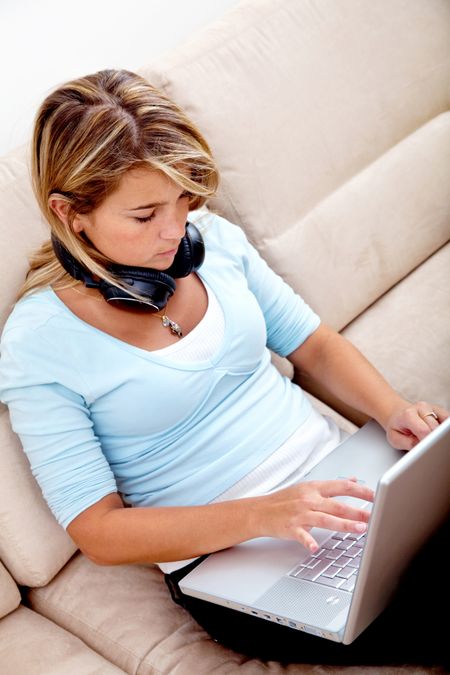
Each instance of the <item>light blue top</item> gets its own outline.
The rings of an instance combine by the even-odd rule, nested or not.
[[[207,503],[247,474],[279,447],[306,419],[312,408],[301,390],[272,365],[268,348],[284,356],[296,349],[321,323],[317,315],[267,265],[248,241],[240,228],[217,216],[211,216],[205,237],[206,259],[197,274],[212,288],[221,305],[225,320],[224,341],[213,358],[198,362],[172,362],[170,358],[131,345],[98,330],[75,316],[49,288],[28,296],[17,303],[4,328],[1,345],[0,372],[0,399],[9,406],[13,429],[18,433],[44,497],[60,523],[66,527],[78,514],[111,492],[119,491],[127,503],[134,505],[196,505]]]

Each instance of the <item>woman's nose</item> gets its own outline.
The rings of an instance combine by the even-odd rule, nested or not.
[[[161,238],[169,240],[181,240],[185,233],[186,217],[181,218],[179,217],[176,219],[170,220],[162,226],[160,230],[160,234]]]
[[[162,239],[181,240],[185,233],[185,227],[187,216],[187,209],[174,208],[167,212],[160,228],[160,235]]]

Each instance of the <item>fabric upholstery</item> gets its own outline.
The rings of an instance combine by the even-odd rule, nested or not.
[[[28,145],[23,145],[0,159],[0,243],[2,278],[2,283],[0,301],[0,331],[3,326],[4,322],[12,307],[16,294],[24,280],[25,274],[28,268],[28,257],[46,237],[49,228],[43,223],[38,206],[33,196],[28,163]]]
[[[147,675],[155,674],[202,675],[240,672],[244,674],[263,673],[294,675],[357,673],[357,669],[349,667],[324,667],[305,664],[286,665],[249,659],[217,644],[199,627],[186,611],[173,603],[160,571],[154,566],[124,566],[98,567],[78,553],[46,588],[32,590],[29,595],[31,607],[81,639],[90,647],[130,674]],[[429,670],[406,666],[394,668],[389,667],[363,668],[367,675],[411,673],[418,674]]]
[[[76,546],[56,520],[44,500],[41,491],[31,473],[27,459],[21,448],[20,443],[11,429],[7,411],[0,415],[1,470],[0,475],[0,556],[18,583],[29,586],[43,586],[52,578],[74,553]]]
[[[426,400],[441,404],[450,410],[450,332],[449,309],[450,287],[450,244],[447,244],[410,274],[348,326],[343,332],[389,380],[393,387],[408,399]]]
[[[346,327],[341,333],[359,348],[400,394],[408,400],[425,400],[450,408],[450,323],[448,319],[450,291],[450,244],[447,244],[412,272]],[[364,415],[345,405],[315,381],[304,375],[297,377],[299,384],[346,417],[360,426],[368,419]]]
[[[0,625],[0,672],[5,675],[123,675],[124,671],[120,669],[88,647],[78,638],[24,606],[21,607],[1,620]]]
[[[19,590],[16,584],[0,561],[0,618],[15,610],[20,605],[21,598]]]
[[[44,501],[40,491],[30,472],[28,462],[15,435],[11,431],[8,414],[3,404],[0,408],[0,446],[2,461],[0,477],[0,555],[19,584],[36,586],[47,583],[67,561],[76,549],[69,537],[57,523]],[[33,196],[28,167],[27,146],[23,146],[0,159],[0,243],[2,278],[2,285],[0,301],[0,330],[12,307],[16,293],[24,279],[27,267],[27,258],[46,236],[48,229],[44,224]]]
[[[346,327],[341,333],[358,347],[401,395],[408,400],[425,400],[450,408],[450,324],[448,318],[450,291],[450,244],[446,244],[427,260]],[[365,422],[366,418],[334,397],[314,380],[304,375],[296,378],[300,385],[359,425]]]
[[[261,252],[269,262],[311,305],[320,316],[337,330],[341,330],[376,300],[450,239],[450,201],[448,197],[450,180],[450,112],[435,118],[402,141],[331,194],[301,220],[282,233],[265,239]]]

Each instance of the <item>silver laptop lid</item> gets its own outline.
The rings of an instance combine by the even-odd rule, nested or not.
[[[343,640],[348,645],[386,607],[396,588],[400,577],[416,553],[445,519],[450,510],[450,418],[434,430],[383,474],[378,485],[375,502],[371,516],[365,549],[354,592]]]

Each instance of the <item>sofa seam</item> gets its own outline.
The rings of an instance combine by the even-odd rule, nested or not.
[[[445,109],[431,117],[421,124],[417,126],[407,134],[403,136],[366,164],[362,165],[357,171],[353,173],[322,197],[297,218],[297,220],[286,228],[285,232],[287,232],[295,227],[295,222],[300,222],[309,217],[314,211],[331,198],[349,183],[365,172],[371,167],[391,152],[397,149],[400,145],[419,131],[430,124],[435,120],[442,116],[448,116],[450,120],[450,110]],[[261,237],[259,245],[265,245],[272,240],[273,236],[269,236]]]
[[[414,267],[409,270],[407,274],[400,278],[391,286],[360,312],[339,330],[340,333],[350,326],[366,313],[370,308],[374,306],[404,281],[429,261],[441,251],[450,245],[450,236],[443,244],[429,254],[425,259],[421,261]]]
[[[72,613],[65,610],[55,603],[48,599],[42,600],[39,602],[44,606],[46,606],[70,618],[78,624],[86,626],[90,631],[99,636],[104,637],[111,646],[113,645],[118,646],[131,656],[139,660],[139,657],[128,648],[111,639],[107,634],[103,633],[97,628],[91,625],[88,621],[84,621],[78,618]],[[27,604],[26,606],[30,609],[36,612],[45,618],[50,620],[58,626],[77,637],[87,645],[87,646],[114,665],[121,668],[118,664],[111,661],[94,647],[88,644],[85,639],[76,634],[71,630],[62,626],[53,619],[51,619],[39,609]],[[128,675],[137,675],[137,671],[135,668],[134,672]],[[27,596],[27,603],[31,602]]]
[[[127,675],[136,675],[136,673],[132,674],[127,673],[127,671],[123,671],[123,668],[114,663],[106,656],[90,645],[82,638],[71,631],[67,628],[63,627],[54,620],[37,611],[31,607],[27,606],[25,603],[21,603],[22,606],[28,609],[52,624],[69,635],[69,636],[78,640],[88,649],[100,657],[104,659],[106,663],[110,664],[117,668],[121,670]]]

